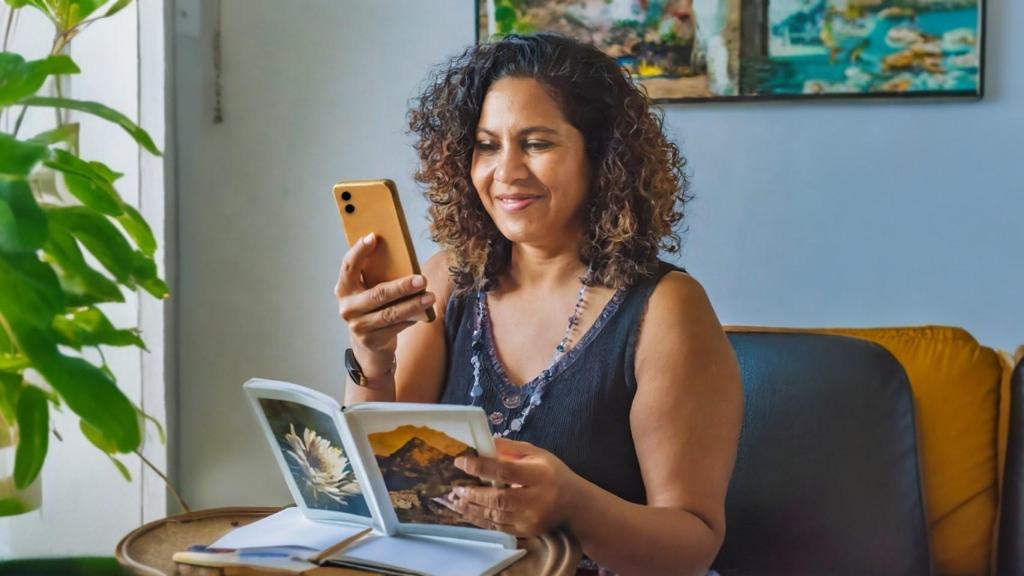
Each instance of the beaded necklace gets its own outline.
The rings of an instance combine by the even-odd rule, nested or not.
[[[573,329],[579,322],[579,317],[587,290],[586,282],[581,282],[581,287],[578,293],[572,314],[569,318],[568,324],[548,366],[533,383],[519,387],[515,387],[510,391],[504,391],[495,383],[494,388],[501,398],[503,406],[510,411],[508,417],[500,411],[496,410],[488,414],[494,436],[506,437],[518,432],[522,429],[529,414],[542,403],[544,393],[551,376],[551,369],[560,358],[566,353],[567,345]],[[476,296],[476,315],[471,347],[472,351],[471,362],[473,369],[473,385],[470,391],[470,405],[479,405],[483,392],[480,380],[481,356],[484,346],[482,340],[483,318],[485,314],[486,298],[483,290],[478,290]],[[521,409],[517,417],[511,417],[516,409]],[[503,423],[507,424],[503,431],[498,429]],[[529,397],[524,406],[525,396]],[[587,279],[591,275],[588,270]]]

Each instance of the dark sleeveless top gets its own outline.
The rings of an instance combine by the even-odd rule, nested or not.
[[[528,442],[552,452],[580,476],[628,501],[640,504],[646,503],[646,495],[632,436],[629,415],[636,388],[634,373],[635,350],[640,324],[649,297],[659,280],[671,270],[683,270],[661,261],[657,273],[628,288],[616,293],[591,327],[551,369],[552,374],[541,403],[530,413],[521,431],[509,437]],[[476,313],[476,293],[453,296],[448,303],[444,319],[448,356],[447,378],[440,402],[450,404],[469,404],[473,378],[471,345]],[[511,385],[497,357],[489,325],[489,317],[485,315],[483,324],[480,381],[483,388],[482,407],[488,414],[500,409],[508,420],[518,415],[522,408],[510,410],[504,407],[496,388]]]

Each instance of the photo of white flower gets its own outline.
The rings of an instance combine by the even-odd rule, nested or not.
[[[259,402],[270,426],[279,448],[305,506],[311,509],[351,513],[365,517],[372,517],[351,463],[345,452],[336,424],[329,415],[305,405],[278,399],[260,398]]]
[[[316,500],[322,495],[344,506],[349,496],[360,493],[359,485],[345,455],[340,448],[333,445],[326,439],[320,436],[313,429],[305,428],[301,438],[297,435],[293,422],[285,438],[290,447],[286,452],[290,462],[298,466],[304,484],[313,494]]]

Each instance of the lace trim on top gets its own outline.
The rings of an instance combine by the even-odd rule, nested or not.
[[[543,376],[544,371],[522,386],[518,386],[512,383],[498,357],[494,339],[486,292],[483,292],[484,304],[482,308],[481,328],[487,356],[487,361],[498,377],[497,383],[503,395],[514,392],[527,393],[536,388]],[[598,317],[577,344],[564,353],[550,368],[546,369],[549,373],[548,380],[549,382],[571,365],[588,344],[596,338],[608,321],[617,311],[627,292],[625,289],[619,289],[605,306]]]

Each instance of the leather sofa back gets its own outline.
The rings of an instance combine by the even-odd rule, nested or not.
[[[791,333],[734,333],[729,335],[741,367],[745,397],[745,414],[736,464],[726,501],[727,535],[713,568],[722,574],[930,574],[931,559],[916,443],[913,401],[908,381],[900,364],[880,346],[848,337]]]
[[[1024,575],[1024,358],[1020,359],[1011,376],[1009,435],[1007,443],[999,536],[998,561],[998,575]]]

